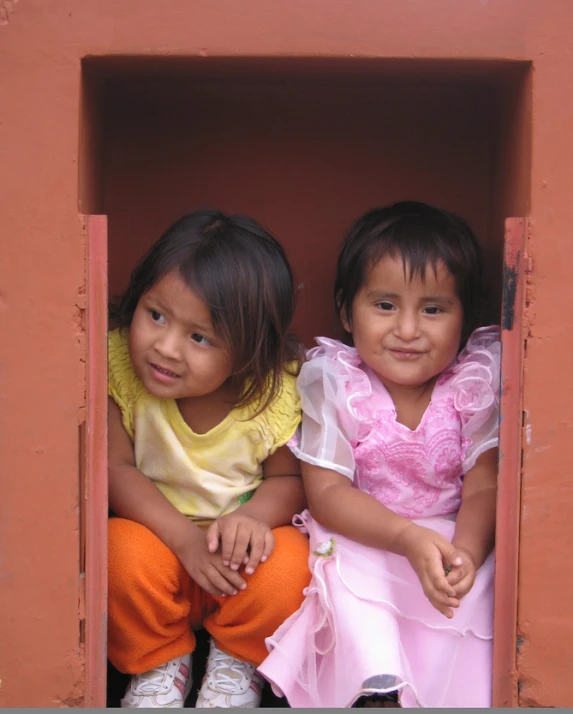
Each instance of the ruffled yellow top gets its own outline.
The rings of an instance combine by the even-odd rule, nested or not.
[[[158,399],[146,390],[133,369],[128,351],[127,332],[116,329],[109,334],[108,345],[109,394],[120,408],[124,427],[133,442],[137,468],[150,478],[175,507],[200,525],[232,511],[249,498],[262,481],[262,462],[291,439],[301,420],[300,400],[296,390],[296,378],[284,373],[281,391],[264,411],[256,415],[253,405],[232,410],[223,421],[205,434],[197,434],[185,423],[175,400]]]

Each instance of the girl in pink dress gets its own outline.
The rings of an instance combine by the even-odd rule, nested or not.
[[[458,216],[418,202],[403,202],[370,212],[356,222],[345,239],[338,261],[335,291],[337,310],[354,346],[321,337],[297,379],[304,414],[302,429],[289,446],[301,460],[309,510],[294,518],[310,539],[312,580],[302,606],[266,641],[270,654],[259,670],[294,707],[410,706],[439,707],[490,707],[493,604],[494,539],[499,409],[500,329],[479,326],[482,319],[482,253],[473,232]]]

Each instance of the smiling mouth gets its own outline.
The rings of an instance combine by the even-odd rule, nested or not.
[[[421,356],[423,353],[418,351],[390,349],[389,352],[396,358],[402,360],[413,360]]]
[[[151,368],[160,374],[173,379],[178,378],[181,376],[171,371],[156,364],[152,363],[150,363]]]

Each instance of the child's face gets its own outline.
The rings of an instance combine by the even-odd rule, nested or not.
[[[355,346],[362,359],[378,376],[391,393],[393,387],[422,387],[427,385],[449,365],[457,354],[461,340],[463,313],[454,278],[443,263],[438,263],[436,274],[429,266],[423,280],[418,275],[409,279],[401,259],[387,256],[377,262],[369,272],[353,303],[352,326],[344,319],[345,329],[352,333]]]
[[[129,331],[129,352],[134,369],[148,391],[156,397],[168,399],[178,399],[202,396],[215,392],[225,384],[231,374],[232,363],[227,346],[215,335],[208,307],[186,284],[177,271],[172,271],[159,280],[138,302]]]

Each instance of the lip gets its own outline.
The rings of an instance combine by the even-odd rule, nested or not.
[[[393,349],[389,349],[389,351],[395,359],[403,361],[413,361],[420,357],[424,352],[409,350]]]
[[[154,379],[164,384],[172,384],[179,380],[181,377],[177,374],[168,369],[161,366],[153,363],[149,363],[149,367],[152,375]]]

